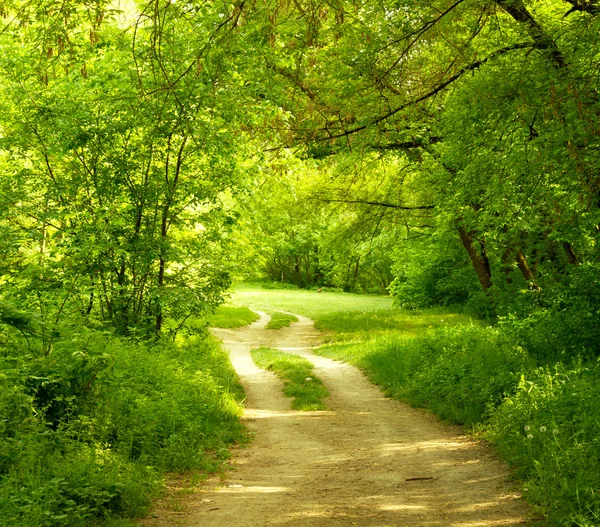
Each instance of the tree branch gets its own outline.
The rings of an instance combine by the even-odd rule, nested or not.
[[[564,0],[572,6],[570,10],[563,16],[563,18],[576,11],[592,14],[596,14],[600,13],[600,6],[597,0]]]
[[[426,93],[416,98],[401,105],[366,124],[347,130],[342,133],[315,140],[318,141],[327,141],[348,136],[364,130],[370,127],[378,124],[388,119],[403,110],[426,100],[434,96],[459,79],[466,73],[473,71],[491,60],[509,52],[522,49],[534,49],[539,47],[538,43],[534,42],[527,42],[525,43],[519,43],[499,49],[483,59],[471,63],[461,69],[445,81],[439,84]]]
[[[316,198],[320,201],[327,203],[337,203],[358,204],[362,204],[396,209],[401,210],[421,210],[434,209],[436,205],[409,206],[405,206],[384,202],[380,202],[364,200],[350,200],[344,199],[322,198]]]
[[[565,58],[555,42],[527,9],[522,0],[495,0],[498,5],[516,21],[523,25],[535,43],[537,48],[548,51],[556,68],[562,68],[566,66]],[[575,3],[579,0],[573,0]]]

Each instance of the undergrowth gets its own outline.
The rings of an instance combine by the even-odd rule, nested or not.
[[[163,472],[191,469],[215,470],[226,457],[229,444],[245,440],[240,420],[241,387],[225,355],[213,341],[189,338],[178,345],[166,341],[147,343],[106,336],[97,332],[88,331],[84,334],[63,336],[47,356],[36,356],[17,346],[0,346],[0,524],[7,527],[41,527],[118,524],[117,517],[135,517],[144,513],[151,500],[163,486]]]
[[[322,383],[312,372],[314,367],[312,363],[303,357],[268,348],[262,347],[251,350],[252,358],[258,367],[274,372],[284,381],[284,394],[292,399],[292,408],[296,410],[307,411],[323,410],[327,408],[323,400],[330,394]]]

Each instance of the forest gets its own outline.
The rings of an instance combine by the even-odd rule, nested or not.
[[[593,0],[1,0],[0,11],[0,526],[114,525],[142,515],[164,486],[164,473],[190,470],[217,471],[232,445],[249,442],[240,420],[244,393],[225,353],[206,330],[212,315],[229,297],[232,285],[245,281],[271,288],[391,296],[398,311],[462,313],[479,321],[477,327],[434,328],[404,345],[381,339],[369,353],[386,354],[386,369],[405,368],[401,389],[383,373],[369,374],[391,395],[437,412],[443,418],[481,431],[524,482],[525,494],[551,525],[600,526],[600,339],[600,2]],[[364,350],[347,360],[370,369]],[[489,387],[471,398],[473,409],[463,395],[475,386]]]

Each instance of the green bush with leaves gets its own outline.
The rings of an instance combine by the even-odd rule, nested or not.
[[[533,502],[542,506],[552,526],[573,525],[583,527],[591,527],[600,523],[600,474],[597,469],[600,458],[600,369],[597,364],[590,367],[580,366],[568,368],[559,364],[554,366],[535,369],[520,378],[516,392],[502,403],[494,413],[487,425],[486,437],[493,442],[497,449],[515,468],[525,481],[525,494]]]
[[[204,338],[190,338],[176,345],[169,341],[137,342],[107,336],[96,332],[80,330],[79,334],[62,334],[49,355],[36,356],[18,345],[0,347],[0,511],[2,525],[40,527],[87,525],[114,516],[136,516],[144,512],[151,499],[162,486],[162,472],[192,469],[214,470],[228,454],[227,445],[244,440],[244,432],[239,420],[241,389],[226,356],[215,343]]]
[[[457,423],[472,425],[480,422],[502,401],[503,397],[515,390],[519,374],[529,368],[533,363],[524,350],[494,328],[474,326],[436,329],[416,338],[405,338],[389,336],[357,344],[321,348],[320,354],[352,362],[364,369],[373,382],[381,386],[387,395],[409,401],[412,405],[428,407],[442,417]]]

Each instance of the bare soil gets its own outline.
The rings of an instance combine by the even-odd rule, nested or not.
[[[147,526],[248,527],[272,526],[447,527],[528,526],[529,510],[508,479],[507,469],[496,460],[485,446],[464,435],[461,429],[441,422],[428,413],[387,398],[354,367],[315,355],[310,350],[321,341],[311,320],[298,316],[300,321],[280,330],[264,330],[269,317],[261,313],[261,319],[250,326],[233,330],[215,330],[215,334],[223,340],[247,394],[244,420],[253,436],[251,447],[236,450],[231,463],[233,468],[223,478],[215,477],[197,487],[195,492],[177,499],[177,507],[167,498],[156,505],[154,517],[140,523]],[[302,412],[290,410],[290,400],[282,395],[282,384],[275,375],[256,368],[250,356],[250,348],[268,346],[306,357],[315,364],[315,374],[320,377],[332,394],[327,401],[330,411]]]

